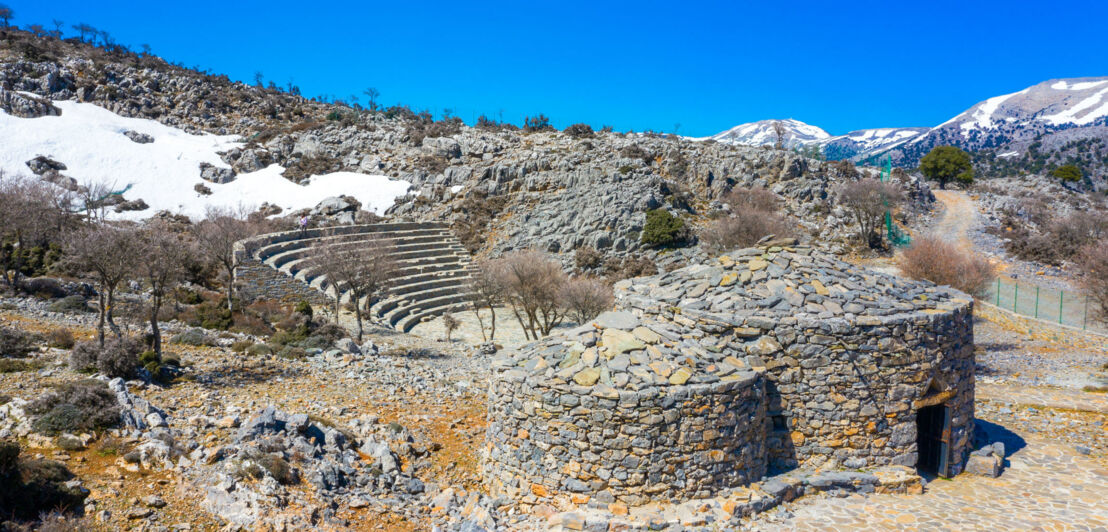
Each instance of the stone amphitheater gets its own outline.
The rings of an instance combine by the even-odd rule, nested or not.
[[[266,234],[238,242],[235,247],[235,283],[241,296],[247,299],[306,300],[323,305],[329,301],[329,284],[325,276],[313,268],[309,259],[314,247],[319,245],[349,247],[363,245],[371,239],[385,239],[393,242],[392,255],[399,265],[386,293],[371,304],[370,313],[397,330],[407,332],[421,322],[449,312],[463,309],[471,296],[466,287],[472,268],[469,255],[446,225],[439,223],[382,223],[367,225],[353,225]],[[349,303],[349,295],[343,292],[339,302]]]
[[[971,297],[954,290],[865,270],[788,239],[734,252],[708,263],[618,283],[616,309],[577,329],[503,353],[495,359],[489,392],[486,477],[491,492],[534,502],[561,496],[638,505],[651,501],[705,498],[720,490],[750,485],[769,475],[801,467],[849,471],[881,467],[914,467],[943,477],[961,473],[974,443],[974,358]]]

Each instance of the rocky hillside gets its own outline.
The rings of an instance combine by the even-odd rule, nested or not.
[[[271,168],[292,182],[307,183],[309,177],[339,173],[370,176],[381,175],[411,183],[410,191],[386,212],[402,219],[448,220],[474,251],[496,253],[533,246],[571,258],[573,250],[585,245],[616,256],[645,251],[639,239],[647,210],[665,207],[695,227],[720,207],[718,200],[734,186],[766,186],[786,199],[786,209],[804,232],[826,243],[844,242],[848,234],[841,216],[827,200],[833,184],[842,178],[833,165],[785,151],[668,136],[595,132],[583,125],[559,132],[543,124],[525,129],[486,120],[471,128],[456,118],[434,121],[429,113],[417,113],[404,106],[373,110],[306,99],[292,92],[253,86],[171,65],[159,58],[116,49],[109,52],[72,39],[62,41],[15,30],[0,33],[0,101],[0,111],[28,118],[60,112],[52,102],[70,100],[95,104],[121,116],[150,119],[190,132],[238,136],[239,142],[219,154],[222,165],[202,164],[189,179],[218,194],[247,175]],[[927,199],[926,190],[913,182],[914,197]]]

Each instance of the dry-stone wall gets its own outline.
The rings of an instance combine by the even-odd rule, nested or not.
[[[708,357],[752,355],[763,359],[767,376],[770,464],[778,469],[801,463],[816,466],[830,460],[851,468],[888,464],[915,465],[917,460],[916,410],[928,404],[944,404],[950,409],[949,476],[961,471],[973,440],[974,365],[971,297],[949,288],[911,281],[860,268],[788,241],[739,251],[720,257],[715,264],[694,266],[653,277],[629,280],[617,285],[617,306],[681,327]]]
[[[797,466],[858,469],[894,464],[917,465],[917,410],[943,404],[951,416],[946,435],[946,475],[960,473],[972,445],[974,372],[971,298],[951,289],[870,272],[786,240],[733,252],[711,263],[617,283],[617,312],[604,313],[594,323],[499,356],[490,385],[487,478],[492,492],[526,499],[579,494],[601,502],[642,503],[652,499],[694,498],[757,481],[768,472]]]
[[[552,338],[532,345],[528,350],[500,357],[495,361],[489,413],[491,454],[488,471],[493,492],[517,496],[524,492],[539,496],[555,493],[597,494],[598,501],[646,502],[650,498],[681,498],[706,497],[722,487],[748,484],[766,474],[764,383],[762,374],[749,368],[722,367],[684,354],[672,347],[680,333],[656,323],[639,324],[639,320],[629,313],[608,313],[597,319],[597,325],[578,329],[568,338]]]

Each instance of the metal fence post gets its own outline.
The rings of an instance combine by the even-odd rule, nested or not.
[[[1035,307],[1034,316],[1037,320],[1039,316],[1039,298],[1040,288],[1037,284],[1036,286],[1036,290]]]
[[[1090,296],[1086,295],[1086,298],[1084,310],[1083,323],[1082,329],[1086,331],[1087,325],[1087,319],[1088,311],[1089,297]]]

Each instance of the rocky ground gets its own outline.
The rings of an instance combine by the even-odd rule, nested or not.
[[[427,530],[433,528],[476,530],[475,525],[511,530],[546,529],[549,518],[563,524],[566,515],[548,510],[529,516],[519,514],[511,501],[492,501],[482,494],[480,465],[485,435],[485,382],[490,357],[466,342],[444,342],[373,328],[363,355],[335,350],[298,360],[236,354],[224,347],[169,346],[186,364],[185,376],[169,386],[127,382],[127,391],[163,413],[174,442],[167,451],[154,445],[157,428],[125,429],[93,439],[83,450],[61,451],[51,440],[30,434],[24,439],[34,453],[65,461],[91,493],[86,512],[105,529],[217,529],[228,523],[263,524],[277,529],[313,526],[332,529]],[[991,512],[1026,500],[1013,494],[1049,482],[1055,489],[1090,490],[1108,485],[1108,401],[1103,394],[1081,391],[1108,363],[1105,352],[1072,352],[979,321],[975,329],[979,345],[978,416],[987,428],[1024,443],[1010,457],[1010,468],[998,481],[963,478],[931,483],[923,496],[873,495],[843,500],[826,493],[787,503],[748,522],[754,529],[792,529],[852,522],[874,506],[890,509],[882,527],[908,523],[926,524],[930,509],[974,504],[969,496],[991,501]],[[14,399],[33,399],[52,383],[83,378],[63,365],[67,352],[51,348],[35,355],[44,365],[30,378],[23,372],[0,374],[0,393]],[[86,337],[93,333],[85,321],[8,302],[0,323],[43,333],[63,325]],[[1016,523],[1098,523],[1104,516],[1077,494],[1055,511],[1041,510]],[[283,485],[267,474],[255,479],[238,471],[260,461],[260,453],[283,453],[297,477]],[[977,513],[979,521],[965,520],[962,529],[974,529],[987,521]],[[146,448],[140,461],[127,457]]]

